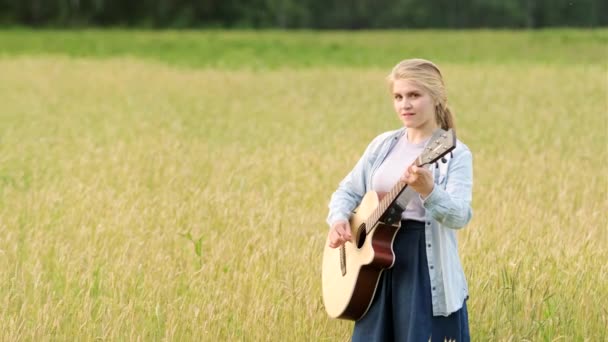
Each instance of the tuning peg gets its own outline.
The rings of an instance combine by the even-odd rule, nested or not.
[[[441,162],[445,164],[446,162],[447,164],[447,159],[444,157],[442,157],[441,160]]]

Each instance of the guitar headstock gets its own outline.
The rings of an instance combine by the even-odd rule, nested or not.
[[[418,158],[416,163],[418,166],[422,166],[433,163],[437,161],[444,156],[453,150],[456,146],[456,136],[452,128],[447,131],[442,131],[439,136],[434,139],[428,143],[424,150]]]

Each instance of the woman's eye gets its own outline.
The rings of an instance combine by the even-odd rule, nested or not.
[[[397,100],[399,100],[403,97],[400,95],[394,95],[394,99]]]

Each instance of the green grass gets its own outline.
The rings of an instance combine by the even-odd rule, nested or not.
[[[439,63],[494,64],[603,64],[608,58],[608,29],[590,30],[505,31],[380,31],[340,32],[297,31],[293,32],[267,31],[128,31],[115,30],[51,31],[11,30],[0,31],[0,55],[8,56],[34,54],[64,54],[76,57],[142,57],[182,66],[230,69],[272,69],[286,67],[376,67],[385,68],[404,57],[413,55],[431,59]]]
[[[175,60],[165,60],[167,55],[131,46],[127,57],[123,43],[138,35],[180,46],[189,39],[211,35],[222,36],[223,32],[179,33],[90,32],[0,31],[4,57],[0,59],[0,294],[0,340],[347,340],[353,323],[328,319],[322,306],[320,264],[326,229],[324,222],[328,197],[371,139],[380,132],[398,127],[383,78],[403,55],[391,60],[373,48],[381,41],[391,41],[399,32],[373,32],[351,37],[366,49],[366,56],[379,55],[380,61],[338,64],[337,55],[306,51],[316,64],[306,66],[298,53],[269,62],[261,68],[228,43],[220,49],[227,58],[222,67],[205,56],[198,65],[185,49],[174,51]],[[474,151],[474,220],[459,235],[460,252],[470,288],[469,313],[473,340],[600,341],[608,339],[608,231],[607,65],[600,59],[605,48],[599,31],[550,31],[537,33],[471,32],[493,41],[521,41],[538,34],[536,54],[517,64],[521,50],[493,61],[485,50],[479,60],[459,59],[471,52],[455,47],[453,61],[442,43],[424,40],[425,35],[462,35],[466,33],[412,32],[416,45],[439,51],[460,138]],[[579,36],[586,47],[571,64],[556,43],[561,35]],[[291,34],[231,32],[226,36],[263,48],[272,35],[289,42]],[[293,43],[302,48],[303,35],[332,41],[347,33],[293,33]],[[34,50],[34,41],[59,41],[70,36],[64,48]],[[115,54],[71,52],[94,41]],[[21,49],[5,42],[22,40]]]

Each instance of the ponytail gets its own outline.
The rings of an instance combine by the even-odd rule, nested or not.
[[[453,129],[455,130],[455,124],[454,117],[450,109],[447,105],[439,104],[435,107],[436,116],[436,120],[440,127],[444,130]]]

